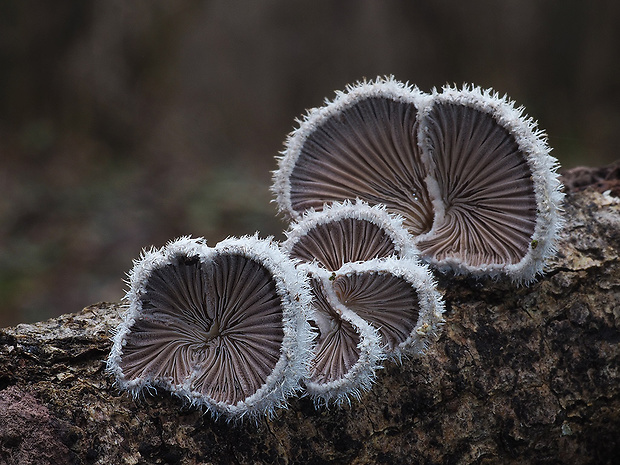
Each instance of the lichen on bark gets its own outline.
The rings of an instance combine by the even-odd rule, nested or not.
[[[105,368],[112,333],[125,309],[118,303],[102,303],[44,322],[0,329],[0,464],[83,463],[104,464],[117,463],[320,463],[331,460],[341,463],[492,463],[513,464],[534,463],[611,464],[620,454],[620,197],[607,183],[605,193],[572,183],[567,175],[569,189],[565,206],[566,224],[556,258],[549,264],[547,274],[529,287],[516,287],[508,281],[485,281],[439,275],[439,284],[446,301],[446,323],[440,338],[423,357],[385,365],[373,389],[349,407],[316,410],[309,398],[293,399],[289,408],[278,412],[275,418],[252,423],[230,424],[184,405],[181,400],[160,391],[136,400],[118,390]]]

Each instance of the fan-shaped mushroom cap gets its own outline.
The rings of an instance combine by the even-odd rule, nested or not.
[[[404,355],[417,355],[423,353],[431,340],[435,338],[443,321],[444,305],[428,267],[420,264],[417,260],[389,258],[346,264],[336,272],[331,284],[340,303],[354,312],[366,321],[378,329],[384,350],[389,358],[400,359]]]
[[[369,390],[375,379],[375,374],[385,356],[381,346],[378,331],[345,306],[340,303],[331,285],[332,273],[310,265],[306,268],[311,277],[311,284],[313,296],[314,317],[311,323],[318,330],[310,374],[305,382],[307,392],[313,399],[317,406],[333,402],[338,405],[348,402],[353,398],[359,398],[362,392]]]
[[[459,89],[447,87],[430,95],[388,78],[352,86],[321,108],[311,110],[288,139],[276,172],[272,189],[281,210],[297,220],[307,208],[321,209],[325,204],[359,198],[373,205],[382,203],[390,212],[400,214],[425,259],[442,271],[451,270],[482,276],[508,275],[515,281],[531,281],[542,269],[544,260],[554,252],[557,233],[562,224],[560,212],[563,195],[556,171],[558,162],[552,157],[544,135],[530,118],[505,97],[499,98],[493,91],[470,87]]]
[[[299,221],[293,223],[281,248],[300,263],[299,267],[311,276],[315,310],[314,326],[319,330],[310,379],[306,383],[308,393],[320,404],[334,400],[338,405],[370,388],[380,361],[387,357],[400,359],[402,354],[415,354],[421,352],[442,321],[443,304],[427,266],[420,264],[412,237],[402,225],[402,218],[388,213],[384,206],[372,206],[359,201],[328,204],[320,211],[308,210]]]
[[[313,263],[299,265],[311,275],[315,312],[314,325],[319,332],[310,376],[306,383],[307,390],[317,404],[326,403],[333,399],[339,404],[369,389],[375,378],[375,372],[381,360],[388,358],[400,360],[403,355],[420,355],[436,336],[443,319],[444,306],[427,266],[421,265],[417,260],[390,257],[362,262],[347,263],[334,273]]]
[[[299,221],[293,223],[286,233],[287,239],[282,245],[283,250],[292,257],[307,263],[314,262],[328,270],[335,271],[346,263],[363,261],[395,255],[399,257],[418,257],[418,251],[413,242],[413,238],[402,225],[402,218],[388,213],[383,205],[371,206],[359,200],[355,202],[347,201],[324,206],[322,211],[308,210]]]
[[[536,123],[523,115],[523,108],[515,108],[513,102],[488,90],[470,87],[460,89],[445,87],[441,93],[434,91],[432,103],[422,111],[419,138],[423,153],[422,159],[428,167],[427,183],[435,208],[435,217],[432,230],[416,241],[421,253],[440,269],[454,269],[480,275],[508,274],[518,281],[531,281],[542,269],[543,261],[554,252],[556,235],[562,223],[560,212],[563,195],[557,173],[557,160],[549,155],[550,150],[543,133],[536,128]]]
[[[191,402],[205,407],[215,415],[224,414],[230,417],[254,416],[261,413],[271,413],[274,408],[284,405],[286,397],[295,392],[301,378],[306,376],[312,354],[311,343],[313,336],[307,319],[312,318],[310,307],[310,292],[306,275],[295,268],[293,263],[269,240],[261,240],[254,236],[220,242],[215,248],[209,248],[202,239],[181,238],[168,244],[163,249],[146,251],[135,264],[129,276],[128,311],[114,338],[114,343],[108,362],[108,369],[116,376],[119,386],[137,395],[145,388],[162,387]]]
[[[309,111],[297,130],[290,135],[274,176],[273,191],[276,195],[279,208],[294,219],[299,219],[304,211],[311,208],[319,210],[327,203],[358,198],[372,204],[385,204],[389,210],[400,213],[405,219],[407,228],[415,235],[430,231],[433,215],[424,180],[426,173],[420,161],[420,152],[417,141],[416,121],[419,109],[427,104],[429,96],[390,77],[372,82],[363,82],[347,88],[347,93],[338,93],[335,99],[324,106]]]

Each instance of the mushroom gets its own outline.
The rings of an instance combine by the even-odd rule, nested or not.
[[[308,320],[312,318],[309,287],[306,275],[295,268],[294,263],[285,256],[272,241],[252,237],[226,239],[210,249],[203,239],[182,238],[169,243],[165,247],[144,252],[129,274],[128,310],[115,335],[113,347],[108,360],[108,368],[116,377],[118,385],[136,396],[146,389],[161,387],[196,405],[203,406],[215,416],[222,414],[230,418],[255,417],[262,413],[270,414],[298,389],[300,380],[308,373],[313,336]]]
[[[334,402],[338,407],[345,403],[350,403],[351,398],[359,399],[362,392],[370,389],[376,377],[376,372],[380,367],[385,355],[382,349],[378,331],[339,301],[330,283],[332,274],[326,270],[310,266],[307,270],[309,274],[313,297],[314,317],[311,322],[317,333],[310,373],[305,381],[306,392],[313,398],[316,407]]]
[[[477,276],[498,276],[504,273],[517,282],[529,282],[542,270],[545,259],[554,253],[557,234],[561,226],[561,204],[563,197],[557,173],[557,160],[550,156],[545,136],[529,118],[507,98],[477,87],[445,88],[429,95],[389,77],[352,86],[321,108],[310,110],[297,129],[288,138],[274,175],[272,188],[280,209],[293,219],[299,219],[307,208],[319,210],[328,204],[349,199],[361,199],[371,204],[384,204],[389,212],[401,215],[424,259],[441,271],[452,270]]]
[[[446,86],[441,93],[434,90],[432,103],[422,111],[418,138],[423,152],[422,159],[428,168],[427,185],[433,199],[435,217],[431,231],[415,240],[422,253],[437,269],[493,276],[505,273],[517,281],[530,282],[543,268],[544,261],[554,253],[556,238],[562,225],[561,208],[563,197],[557,172],[558,161],[549,155],[550,150],[543,132],[537,129],[535,121],[523,115],[524,108],[515,108],[514,103],[490,90],[484,91],[477,87],[452,88]]]
[[[327,404],[332,400],[338,405],[360,397],[361,392],[369,390],[382,361],[386,358],[399,361],[405,356],[423,354],[431,340],[435,339],[443,320],[442,316],[444,309],[442,300],[427,269],[411,259],[389,258],[344,264],[337,272],[331,272],[312,264],[299,265],[311,276],[315,314],[312,324],[318,333],[310,375],[305,383],[307,392],[312,396],[316,405]]]
[[[314,399],[316,404],[329,403],[331,399],[340,404],[370,388],[381,360],[388,358],[400,360],[402,355],[421,354],[442,323],[443,303],[428,268],[420,263],[411,236],[402,226],[402,219],[390,214],[381,206],[370,206],[362,201],[346,202],[327,205],[322,211],[307,211],[300,220],[292,224],[281,248],[293,258],[302,261],[298,268],[310,274],[316,318],[311,322],[317,330],[317,339],[310,378],[305,382],[307,391]]]
[[[403,226],[401,217],[389,213],[383,205],[371,206],[360,200],[353,202],[347,200],[324,206],[322,210],[307,210],[299,220],[292,223],[286,233],[288,239],[282,243],[283,250],[292,257],[303,262],[314,262],[328,270],[335,271],[346,263],[391,256],[416,258],[419,254],[418,249],[413,244],[413,237]]]

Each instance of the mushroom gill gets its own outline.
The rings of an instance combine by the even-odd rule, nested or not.
[[[293,222],[287,233],[287,239],[281,246],[285,252],[302,263],[300,267],[312,276],[315,311],[320,319],[314,322],[319,332],[313,367],[314,380],[329,380],[332,375],[328,361],[333,364],[356,360],[353,341],[357,334],[345,315],[354,315],[379,332],[381,350],[389,357],[400,359],[401,355],[418,353],[423,350],[428,339],[416,331],[423,327],[432,335],[442,321],[443,304],[427,267],[421,264],[411,236],[402,224],[402,218],[391,214],[382,206],[371,206],[360,200],[326,205],[322,211],[307,211],[300,220]]]
[[[419,315],[419,303],[414,289],[406,281],[391,274],[373,271],[371,272],[340,275],[334,279],[333,284],[337,296],[342,303],[378,329],[388,352],[394,352],[398,346],[409,338],[411,333],[417,324]]]
[[[313,295],[314,319],[311,323],[317,331],[316,343],[309,377],[305,382],[307,391],[318,405],[332,401],[341,404],[369,389],[374,381],[379,364],[386,358],[401,360],[402,356],[422,354],[443,323],[443,303],[427,267],[421,265],[415,260],[390,257],[362,262],[347,263],[334,273],[310,263],[300,265],[311,277],[310,281]]]
[[[313,398],[315,405],[327,405],[331,402],[340,405],[360,396],[362,391],[370,389],[375,378],[375,373],[384,357],[380,342],[380,338],[375,328],[340,303],[334,293],[330,281],[332,277],[331,273],[321,269],[309,270],[311,287],[313,296],[314,318],[311,323],[316,329],[316,339],[310,373],[305,381],[306,391]]]
[[[270,413],[298,388],[299,380],[306,376],[310,360],[312,335],[308,321],[310,295],[306,276],[270,242],[253,236],[237,239],[229,239],[210,249],[203,240],[184,238],[172,242],[162,249],[148,251],[136,262],[130,275],[129,310],[115,337],[107,367],[116,375],[119,385],[137,395],[144,387],[161,387],[206,408],[216,415],[224,414],[230,417],[254,416],[260,413]]]
[[[436,334],[443,322],[444,304],[428,268],[415,260],[390,257],[383,259],[377,259],[364,262],[350,263],[342,267],[331,282],[335,294],[341,304],[352,311],[377,329],[381,337],[381,343],[387,357],[400,360],[403,355],[416,355],[424,352],[429,342]]]
[[[182,385],[191,374],[206,340],[212,336],[215,325],[213,311],[206,299],[207,280],[203,271],[204,266],[198,255],[179,254],[172,257],[169,263],[153,269],[146,281],[142,292],[139,298],[142,310],[131,327],[131,331],[124,340],[123,354],[119,364],[123,374],[127,379],[149,379],[167,381],[172,385]]]
[[[313,293],[316,317],[314,324],[318,331],[316,348],[309,379],[316,383],[323,384],[339,380],[345,376],[358,361],[360,356],[360,334],[356,327],[345,318],[342,318],[337,310],[331,307],[322,285],[318,279],[314,278],[310,281]]]
[[[337,270],[346,263],[363,261],[395,255],[401,257],[415,257],[419,254],[411,236],[402,224],[402,218],[389,214],[383,206],[371,206],[359,200],[355,202],[346,201],[325,206],[322,211],[306,211],[301,219],[293,223],[287,232],[287,239],[281,246],[291,257],[307,263],[314,262],[325,269],[333,271]]]
[[[530,280],[541,267],[533,266],[528,256],[534,236],[548,238],[540,235],[541,231],[557,228],[559,204],[548,200],[560,187],[553,174],[555,162],[548,154],[549,150],[543,137],[534,130],[534,123],[522,116],[522,109],[515,109],[511,102],[476,88],[455,89],[448,87],[435,94],[432,104],[424,111],[420,128],[421,145],[429,167],[428,185],[435,200],[435,219],[431,232],[416,241],[422,255],[440,268],[450,267],[475,274],[496,274],[502,271],[514,271],[514,279]],[[543,217],[544,203],[551,203],[553,219]]]
[[[335,100],[322,108],[312,110],[287,142],[287,147],[279,161],[279,170],[274,173],[274,191],[281,209],[293,218],[299,218],[304,211],[311,208],[320,210],[324,204],[357,198],[372,204],[383,204],[391,211],[403,215],[406,225],[413,234],[421,234],[430,230],[432,223],[432,208],[424,182],[425,170],[421,163],[416,130],[418,109],[425,102],[425,95],[416,89],[390,79],[365,82],[348,89],[348,93],[339,93]]]
[[[262,265],[239,254],[218,254],[211,261],[206,272],[211,277],[208,290],[209,300],[207,310],[211,314],[209,330],[202,333],[202,344],[198,349],[200,355],[196,368],[195,377],[192,381],[192,390],[208,396],[218,402],[235,404],[249,397],[260,389],[277,365],[284,337],[283,304],[275,288],[275,283],[269,271]]]

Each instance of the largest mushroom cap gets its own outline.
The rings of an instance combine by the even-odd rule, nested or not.
[[[562,222],[560,213],[562,198],[557,172],[557,160],[550,156],[545,136],[511,101],[492,92],[468,87],[457,89],[449,87],[429,95],[388,78],[352,86],[321,108],[311,110],[297,129],[289,137],[274,178],[273,190],[281,210],[298,219],[306,208],[321,209],[324,205],[348,199],[361,199],[371,204],[383,204],[391,212],[401,215],[425,259],[439,269],[494,276],[504,273],[516,281],[531,281],[542,269],[544,260],[554,252],[556,236]]]
[[[136,394],[149,386],[162,387],[196,404],[203,405],[215,414],[222,413],[230,417],[253,416],[261,412],[270,413],[297,389],[299,380],[307,374],[311,353],[311,334],[308,321],[310,296],[307,280],[271,242],[252,237],[229,239],[210,249],[202,240],[183,238],[169,244],[162,249],[149,251],[136,263],[130,275],[129,310],[114,339],[114,344],[108,363],[120,386]]]
[[[434,204],[435,214],[432,231],[416,240],[416,244],[427,259],[440,269],[454,269],[479,275],[495,275],[502,272],[511,275],[515,280],[529,281],[542,270],[543,262],[554,250],[557,233],[562,223],[560,213],[563,196],[557,173],[557,160],[549,155],[550,150],[544,134],[538,130],[534,121],[523,115],[523,108],[515,108],[514,103],[490,91],[466,87],[462,89],[446,87],[440,92],[434,91],[432,102],[421,114],[418,138],[422,149],[422,159],[428,170],[426,181]]]

